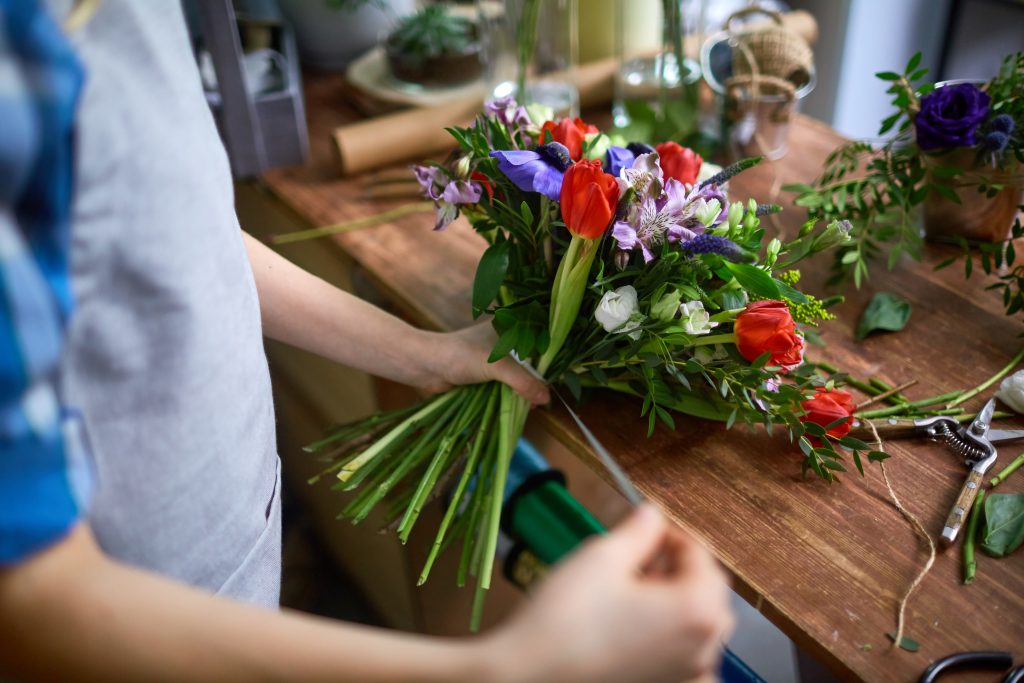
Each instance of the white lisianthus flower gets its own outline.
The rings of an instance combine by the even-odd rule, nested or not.
[[[1007,377],[1001,382],[1000,387],[995,396],[1001,401],[1016,412],[1024,414],[1024,369]]]
[[[634,331],[642,323],[643,317],[638,311],[638,297],[635,288],[628,285],[619,288],[605,293],[602,298],[594,314],[597,320],[608,333],[624,333]]]
[[[682,317],[681,320],[684,328],[687,333],[693,335],[701,335],[708,334],[713,328],[718,326],[720,323],[710,321],[710,315],[705,309],[702,301],[698,300],[692,301],[680,304],[679,309]]]

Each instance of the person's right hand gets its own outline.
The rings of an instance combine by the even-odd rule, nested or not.
[[[544,581],[525,609],[489,638],[491,653],[505,670],[500,680],[610,683],[673,682],[716,675],[722,647],[733,627],[726,577],[704,546],[677,529],[655,509],[644,505],[608,535],[589,540]]]

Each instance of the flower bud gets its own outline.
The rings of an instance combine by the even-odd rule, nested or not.
[[[672,290],[664,294],[651,308],[651,317],[666,322],[672,320],[675,316],[680,305],[681,293],[677,290]]]

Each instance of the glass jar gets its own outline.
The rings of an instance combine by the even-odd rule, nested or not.
[[[617,0],[617,50],[619,61],[613,109],[615,126],[631,139],[648,141],[684,140],[696,130],[698,122],[698,92],[700,68],[697,56],[704,32],[705,0]]]
[[[522,104],[537,103],[550,106],[557,116],[579,116],[579,97],[575,82],[575,72],[578,56],[578,0],[477,0],[484,42],[485,76],[490,100],[512,95]]]

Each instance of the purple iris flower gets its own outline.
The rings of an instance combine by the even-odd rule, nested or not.
[[[537,192],[555,201],[559,200],[565,169],[569,166],[562,161],[568,160],[568,149],[559,143],[550,143],[534,151],[522,150],[492,151],[490,155],[498,160],[499,170],[509,178],[519,189],[529,192]]]
[[[607,151],[605,157],[605,172],[616,177],[618,177],[622,169],[631,167],[635,157],[634,153],[628,149],[618,146],[612,145]]]

